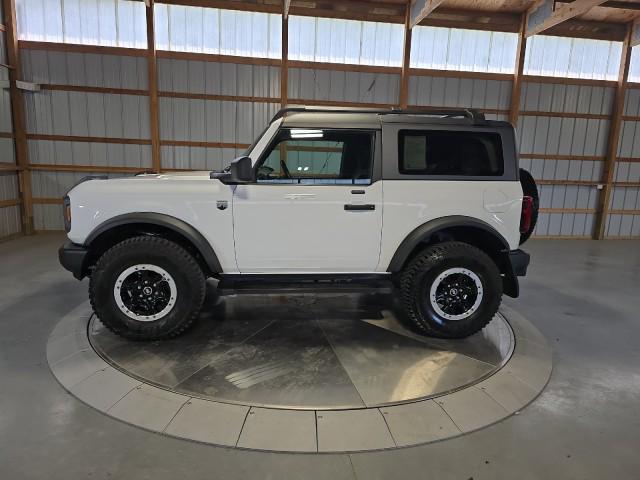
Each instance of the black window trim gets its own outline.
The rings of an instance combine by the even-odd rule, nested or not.
[[[352,188],[357,187],[366,187],[372,185],[381,179],[381,130],[373,128],[340,128],[321,126],[302,126],[288,125],[286,126],[280,126],[267,146],[253,166],[256,180],[252,185],[278,186],[296,187],[301,186],[315,187],[328,186]],[[259,168],[266,160],[270,153],[277,145],[279,132],[283,130],[299,129],[299,128],[337,131],[364,132],[371,134],[372,138],[371,153],[371,177],[369,183],[302,183],[298,182],[294,183],[261,181],[257,181],[257,173]]]
[[[443,125],[439,124],[388,122],[382,123],[382,155],[386,160],[382,163],[381,178],[385,180],[418,181],[422,180],[467,182],[468,181],[481,181],[485,182],[494,181],[518,182],[518,158],[514,128],[505,122],[494,122],[490,121],[488,126],[446,125],[444,129],[454,131],[499,133],[502,141],[504,165],[504,174],[499,176],[457,176],[404,174],[400,173],[398,166],[398,131],[403,130],[416,130],[420,131],[435,130],[443,130]]]

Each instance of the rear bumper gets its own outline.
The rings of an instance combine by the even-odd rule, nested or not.
[[[504,260],[508,260],[507,265],[504,264],[500,267],[503,274],[503,292],[510,297],[517,298],[519,295],[519,286],[518,277],[526,275],[530,259],[530,255],[520,249],[508,251],[508,257]]]
[[[509,258],[511,266],[514,276],[526,276],[527,270],[530,260],[530,255],[522,250],[520,249],[509,251]]]
[[[71,272],[76,279],[81,280],[86,274],[86,262],[88,254],[88,250],[80,245],[75,244],[70,241],[66,241],[59,249],[58,254],[60,264],[67,270]]]

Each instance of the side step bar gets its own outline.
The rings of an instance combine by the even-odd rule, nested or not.
[[[344,274],[283,274],[251,274],[247,275],[239,274],[227,274],[220,275],[220,281],[218,287],[222,294],[262,293],[365,293],[374,291],[390,293],[393,287],[389,273],[381,274],[364,274],[360,275]]]

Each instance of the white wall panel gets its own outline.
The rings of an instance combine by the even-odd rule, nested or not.
[[[534,236],[563,236],[592,237],[595,223],[595,214],[573,213],[541,213],[538,218],[538,222],[534,231]]]
[[[246,65],[170,59],[158,59],[158,87],[160,91],[184,92],[223,95],[254,96],[280,98],[280,67],[256,65]]]
[[[0,238],[19,233],[21,230],[21,214],[19,206],[12,206],[10,207],[0,208]]]
[[[14,146],[13,139],[7,138],[0,138],[0,162],[5,163],[15,163],[15,151]]]
[[[615,88],[609,87],[582,85],[550,84],[544,83],[524,82],[521,94],[521,110],[530,111],[542,111],[576,113],[602,114],[610,115],[613,107]]]
[[[240,143],[250,144],[259,133],[265,128],[269,121],[279,108],[279,104],[241,102],[175,98],[160,98],[160,132],[162,140],[200,141]]]
[[[0,201],[5,200],[14,200],[19,198],[18,178],[16,174],[11,172],[0,172]]]
[[[121,56],[86,53],[45,51],[41,50],[22,49],[20,53],[23,69],[23,76],[25,80],[37,83],[136,89],[148,89],[147,74],[147,59],[142,57]]]
[[[139,167],[141,170],[152,167],[151,154],[151,145],[115,144],[91,142],[80,142],[37,140],[28,140],[29,158],[31,163],[36,164],[82,165],[123,167]]]
[[[511,90],[512,86],[510,81],[439,77],[417,76],[411,76],[409,80],[409,104],[414,105],[444,107],[468,107],[498,109],[509,109]]]
[[[26,111],[26,125],[28,133],[66,135],[150,139],[148,97],[136,95],[105,94],[97,93],[57,91],[39,91],[41,92],[25,95]]]
[[[231,161],[242,153],[245,149],[212,148],[207,147],[162,146],[161,151],[163,169],[164,168],[191,169],[196,170],[221,170],[232,162]]]
[[[315,100],[324,100],[354,102],[379,103],[397,105],[399,96],[399,75],[393,74],[334,71],[315,69],[306,69],[290,68],[289,73],[289,89],[288,94],[290,99]]]
[[[63,210],[62,205],[54,204],[35,204],[33,207],[33,217],[34,227],[36,231],[49,230],[64,230]]]

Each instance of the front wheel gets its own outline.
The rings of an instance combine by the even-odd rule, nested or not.
[[[175,243],[161,237],[141,236],[128,239],[115,245],[101,256],[91,276],[89,291],[91,303],[97,316],[106,327],[118,335],[135,340],[155,340],[179,335],[188,329],[198,318],[205,296],[205,277],[196,260],[183,248]]]
[[[428,335],[441,338],[463,338],[478,332],[490,322],[498,309],[502,294],[502,280],[496,264],[486,253],[471,245],[460,242],[445,242],[427,248],[413,259],[405,268],[401,275],[400,282],[401,304],[406,317],[417,329]]]

